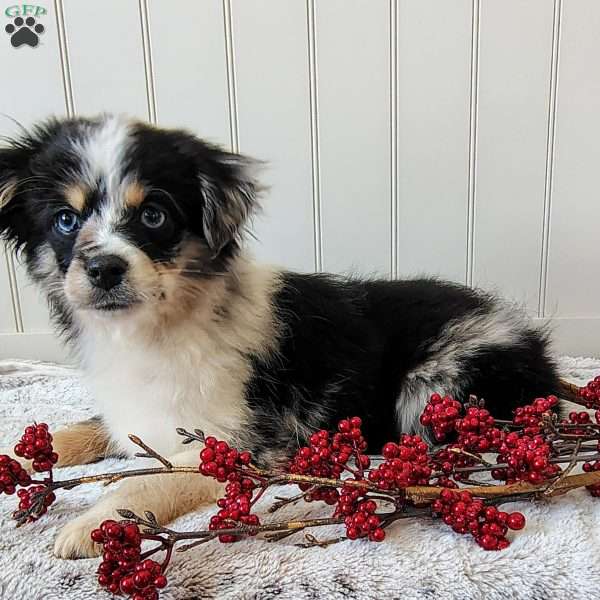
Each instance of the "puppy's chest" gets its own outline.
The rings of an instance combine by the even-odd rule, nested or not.
[[[206,344],[190,345],[171,350],[113,344],[103,347],[100,343],[95,347],[86,374],[98,407],[112,438],[121,451],[131,454],[136,451],[127,434],[134,433],[162,454],[171,455],[185,449],[175,431],[178,426],[189,430],[197,428],[207,433],[228,439],[243,427],[247,417],[244,397],[248,368],[237,353],[216,352]]]

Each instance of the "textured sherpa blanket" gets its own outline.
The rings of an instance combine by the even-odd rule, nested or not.
[[[516,536],[511,546],[503,552],[484,552],[467,536],[458,536],[440,522],[402,521],[391,526],[384,543],[376,544],[363,541],[347,541],[324,548],[303,549],[294,546],[301,534],[276,543],[254,539],[229,545],[212,542],[175,556],[168,572],[169,586],[160,594],[163,599],[342,599],[507,599],[522,598],[530,600],[600,598],[600,501],[592,499],[585,491],[577,491],[542,504],[521,503],[513,506],[527,515],[527,527]],[[94,575],[99,559],[67,561],[52,557],[54,535],[66,523],[87,508],[104,492],[98,483],[58,494],[58,499],[44,519],[16,530],[10,516],[16,497],[0,496],[0,597],[9,600],[98,599],[111,597],[97,587]],[[92,415],[91,400],[81,384],[76,370],[44,364],[0,361],[0,447],[13,442],[24,425],[36,419],[46,421],[54,428]],[[561,366],[564,376],[579,384],[600,373],[599,360],[562,358]],[[61,478],[120,469],[149,461],[141,460],[107,460],[94,465],[59,470],[57,474]],[[207,507],[177,520],[174,529],[204,528],[215,508]],[[308,504],[283,509],[278,517],[326,515],[326,509]],[[314,534],[323,538],[336,536],[331,529]]]

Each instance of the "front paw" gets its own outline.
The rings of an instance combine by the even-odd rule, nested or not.
[[[92,541],[90,535],[92,530],[98,527],[104,518],[92,513],[88,514],[86,513],[68,524],[60,531],[55,541],[54,548],[54,555],[59,558],[70,559],[89,558],[99,556],[103,550],[100,545]]]

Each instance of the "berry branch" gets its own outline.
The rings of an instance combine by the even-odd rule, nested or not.
[[[52,437],[44,423],[28,426],[15,448],[15,455],[32,461],[32,469],[44,477],[34,481],[18,461],[0,455],[0,493],[19,495],[19,508],[13,515],[19,525],[39,519],[56,499],[55,492],[90,483],[110,484],[131,477],[184,473],[213,478],[224,484],[224,496],[217,500],[218,511],[211,518],[208,529],[196,531],[175,531],[159,524],[150,511],[141,516],[126,509],[119,511],[123,521],[106,521],[91,533],[92,540],[103,546],[103,559],[98,570],[98,582],[111,592],[127,594],[135,600],[155,600],[167,581],[164,574],[175,551],[182,552],[215,539],[227,544],[258,535],[273,543],[303,531],[302,547],[325,546],[347,539],[365,538],[373,542],[383,542],[389,525],[406,518],[440,519],[458,533],[470,535],[485,550],[501,550],[511,544],[507,532],[521,530],[526,524],[522,513],[501,511],[501,505],[522,500],[542,500],[585,486],[592,496],[600,497],[600,376],[583,388],[565,388],[571,400],[597,412],[573,411],[563,420],[554,413],[558,400],[554,395],[515,409],[512,421],[494,419],[482,401],[472,396],[465,405],[448,396],[433,393],[421,416],[421,423],[442,446],[432,447],[418,435],[405,435],[384,445],[381,456],[368,456],[360,417],[340,420],[335,432],[320,430],[311,435],[306,446],[299,448],[287,467],[278,469],[258,468],[249,452],[239,450],[198,430],[176,429],[184,444],[200,443],[198,466],[179,466],[172,463],[138,437],[130,434],[131,441],[142,450],[136,456],[156,460],[161,466],[57,480],[52,469],[58,458],[52,447]],[[265,507],[267,515],[296,502],[322,502],[332,507],[328,517],[262,523],[257,510],[265,492],[274,485],[292,486],[294,492],[287,497],[277,496],[270,507]],[[321,540],[308,530],[324,526],[343,528],[345,535]],[[155,542],[149,550],[141,551],[142,540]],[[475,480],[475,474],[488,472],[487,481]],[[572,474],[578,464],[584,472]]]
[[[157,452],[148,446],[137,436],[129,434],[129,439],[135,444],[144,449],[146,453],[139,453],[135,456],[154,458],[162,463],[163,467],[131,470],[85,476],[64,480],[54,480],[52,466],[59,458],[52,450],[52,437],[46,424],[42,423],[27,427],[21,441],[15,447],[15,455],[29,459],[35,457],[32,468],[41,473],[48,470],[48,476],[42,480],[33,480],[20,464],[6,455],[0,456],[0,493],[13,494],[17,485],[32,487],[19,490],[17,494],[20,500],[18,508],[13,514],[18,526],[39,519],[56,499],[55,491],[62,489],[69,490],[85,484],[102,482],[106,486],[126,478],[169,473],[198,473],[197,467],[174,466]],[[21,448],[22,444],[34,445],[40,437],[48,445],[35,454],[26,446]]]

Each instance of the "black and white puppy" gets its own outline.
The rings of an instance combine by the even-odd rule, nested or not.
[[[242,252],[241,236],[256,206],[260,187],[255,178],[253,160],[223,151],[181,130],[166,130],[112,116],[89,119],[49,120],[0,149],[0,232],[23,256],[30,274],[46,293],[54,320],[75,351],[101,416],[58,433],[55,441],[62,465],[79,464],[113,453],[130,454],[134,450],[126,435],[132,431],[177,464],[197,464],[197,448],[182,453],[175,427],[198,428],[251,451],[260,464],[281,464],[315,428],[330,427],[341,417],[361,415],[372,451],[378,452],[383,442],[419,429],[418,416],[431,393],[438,391],[465,400],[470,392],[485,398],[496,416],[508,418],[515,404],[557,391],[558,379],[544,333],[537,331],[521,311],[492,296],[433,279],[359,281],[328,275],[300,274],[254,264]],[[120,507],[152,511],[164,523],[215,496],[217,488],[203,477],[164,476],[162,480],[130,480],[61,530],[54,551],[61,557],[91,556],[98,551],[89,538],[90,530]]]

